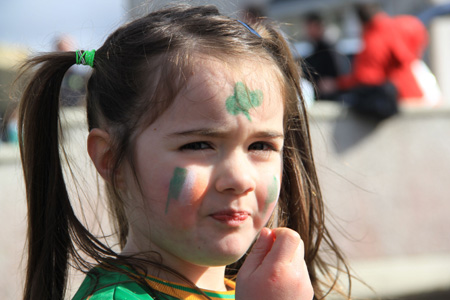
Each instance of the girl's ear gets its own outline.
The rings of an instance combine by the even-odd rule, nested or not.
[[[111,144],[110,134],[103,130],[98,128],[93,128],[89,133],[87,141],[87,147],[88,153],[98,172],[105,181],[111,183],[111,174],[113,166],[111,159],[112,159],[112,154],[110,146]]]

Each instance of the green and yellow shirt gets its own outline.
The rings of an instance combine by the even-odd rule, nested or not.
[[[128,276],[119,272],[107,270],[101,267],[96,267],[88,274],[72,300],[181,300],[205,300],[205,297],[197,290],[187,285],[171,282],[150,276],[145,277],[148,287],[140,284],[132,279]],[[235,300],[235,282],[225,279],[225,283],[229,290],[225,292],[214,291],[201,289],[201,291],[213,300],[227,299],[231,300]]]

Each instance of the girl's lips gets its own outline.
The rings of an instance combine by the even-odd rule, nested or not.
[[[245,220],[251,215],[247,212],[241,211],[243,212],[235,212],[231,211],[229,212],[220,212],[212,214],[211,217],[216,220],[220,222],[229,226],[234,226],[232,227],[238,226],[245,222]]]

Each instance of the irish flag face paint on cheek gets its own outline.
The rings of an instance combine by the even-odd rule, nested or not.
[[[269,205],[277,201],[278,200],[279,192],[279,185],[276,176],[273,176],[273,180],[272,181],[269,185],[267,190],[267,194],[265,202],[264,213],[266,213],[268,209]]]
[[[165,213],[168,213],[170,203],[174,200],[180,205],[188,206],[192,204],[203,197],[204,192],[206,191],[207,181],[204,177],[200,176],[194,172],[184,168],[179,168],[177,167],[174,171],[174,173],[169,186],[169,191],[167,200]]]

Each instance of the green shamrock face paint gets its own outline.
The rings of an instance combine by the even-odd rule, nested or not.
[[[171,200],[178,200],[181,191],[185,182],[187,174],[187,170],[188,169],[176,167],[174,171],[173,176],[170,182],[169,189],[169,191],[166,204],[165,212],[167,215],[169,205]]]
[[[233,115],[237,115],[241,113],[245,115],[250,122],[251,118],[249,114],[249,109],[260,106],[263,100],[263,94],[261,90],[257,90],[251,91],[247,88],[245,84],[241,82],[236,82],[233,95],[227,98],[226,105],[227,111]]]
[[[268,193],[265,201],[265,205],[264,212],[266,212],[269,205],[274,202],[278,199],[278,182],[276,176],[274,176],[273,179],[272,183],[268,186]]]

